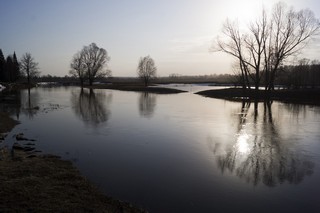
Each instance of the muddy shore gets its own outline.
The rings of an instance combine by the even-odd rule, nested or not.
[[[117,200],[106,196],[101,193],[83,177],[82,177],[77,169],[73,166],[71,162],[62,160],[58,157],[49,155],[31,155],[22,150],[14,149],[14,154],[12,157],[12,150],[6,149],[1,149],[0,172],[0,212],[144,212],[144,211],[128,203]]]
[[[15,142],[12,147],[4,146],[3,142],[6,136],[18,122],[9,117],[6,113],[0,112],[0,148],[0,186],[0,212],[135,212],[147,212],[142,209],[128,203],[114,199],[103,194],[84,177],[80,173],[72,164],[70,161],[63,160],[56,156],[50,155],[42,155],[35,151],[33,146],[35,142],[31,139],[24,138],[23,133],[16,135]]]

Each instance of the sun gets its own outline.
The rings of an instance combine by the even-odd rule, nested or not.
[[[261,15],[263,9],[268,10],[266,11],[270,10],[275,1],[269,0],[244,0],[242,1],[230,0],[229,10],[227,12],[228,14],[228,18],[232,20],[237,20],[242,23],[248,23],[255,20],[255,19]]]

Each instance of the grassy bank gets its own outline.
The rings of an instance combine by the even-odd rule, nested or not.
[[[281,90],[267,91],[261,90],[257,91],[253,90],[244,90],[240,88],[226,88],[228,89],[210,90],[203,91],[196,93],[198,94],[207,97],[236,100],[237,99],[243,99],[263,101],[268,100],[275,100],[287,102],[307,104],[311,104],[320,105],[320,89],[312,89],[290,90]]]
[[[101,84],[90,86],[86,86],[86,88],[99,89],[109,89],[125,91],[131,91],[146,92],[160,94],[173,94],[186,92],[181,90],[175,89],[167,88],[152,86],[154,87],[146,87],[142,84],[132,83],[126,83],[124,84],[118,83],[114,84]]]
[[[4,148],[1,149],[0,172],[0,212],[143,212],[143,210],[133,206],[128,203],[122,202],[106,196],[101,193],[84,178],[80,174],[78,170],[73,166],[71,162],[62,160],[57,157],[47,155],[39,156],[28,153],[23,150],[16,149],[10,150]]]

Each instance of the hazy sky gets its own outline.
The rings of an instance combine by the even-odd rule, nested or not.
[[[185,75],[192,75],[232,73],[231,66],[232,58],[222,53],[210,53],[209,49],[214,39],[221,31],[223,22],[228,18],[247,21],[255,18],[263,5],[268,9],[278,0],[271,0],[157,0],[63,0],[1,0],[0,15],[0,46],[5,56],[16,51],[17,57],[21,57],[23,53],[30,52],[38,63],[42,74],[48,74],[62,76],[68,74],[70,61],[73,55],[85,45],[95,42],[98,46],[106,49],[111,58],[109,66],[115,76],[136,76],[136,69],[139,57],[149,55],[154,59],[157,66],[159,76],[166,76],[173,73]],[[320,2],[316,0],[284,0],[287,4],[297,9],[309,8],[315,13],[316,17],[320,18]],[[319,40],[309,46],[305,56],[312,59],[320,59],[320,44]]]

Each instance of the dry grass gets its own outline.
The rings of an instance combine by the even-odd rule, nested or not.
[[[12,152],[7,149],[2,149],[0,155],[0,212],[144,212],[142,210],[124,202],[119,201],[103,195],[83,177],[81,176],[79,172],[69,161],[65,161],[53,156],[41,156],[29,155],[25,152],[21,150],[14,150],[14,157],[12,157]]]

